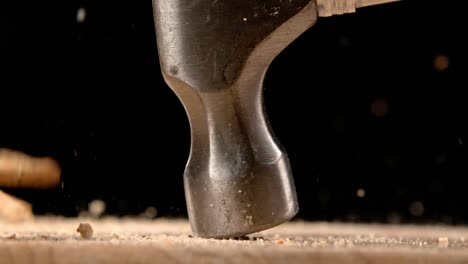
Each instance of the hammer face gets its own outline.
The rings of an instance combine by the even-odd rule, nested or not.
[[[296,193],[287,155],[274,137],[264,112],[262,92],[265,73],[272,60],[295,39],[315,23],[317,12],[314,0],[291,0],[213,1],[153,0],[159,54],[162,71],[165,80],[184,105],[190,122],[192,141],[190,157],[185,170],[184,184],[190,223],[195,234],[204,237],[224,238],[241,236],[269,228],[291,219],[298,211]]]

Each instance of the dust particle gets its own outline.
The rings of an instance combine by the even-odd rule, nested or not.
[[[385,99],[381,98],[377,99],[375,99],[371,104],[371,113],[376,117],[383,117],[387,114],[388,110],[388,103]]]
[[[148,207],[144,212],[144,216],[147,218],[152,219],[156,217],[157,215],[157,209],[154,207]]]
[[[442,72],[448,69],[450,62],[449,57],[445,55],[439,55],[434,58],[433,65],[434,69],[440,72]]]
[[[409,208],[409,212],[414,216],[422,216],[424,212],[424,207],[423,203],[418,201],[414,201],[414,202],[410,204]]]
[[[104,201],[100,200],[94,200],[90,203],[89,204],[89,213],[94,217],[98,217],[102,215],[106,209],[106,205]]]
[[[361,188],[360,188],[356,191],[356,195],[360,198],[364,198],[365,196],[365,190]]]
[[[86,17],[86,10],[84,8],[80,8],[77,10],[76,19],[78,23],[83,23],[85,21]]]
[[[76,231],[80,233],[81,237],[85,239],[91,239],[93,235],[93,229],[90,224],[86,223],[80,223]]]

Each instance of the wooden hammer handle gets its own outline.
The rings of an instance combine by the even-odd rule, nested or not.
[[[17,188],[36,188],[41,189],[48,188],[52,188],[56,186],[60,183],[61,169],[57,161],[49,157],[34,157],[21,152],[5,149],[0,149],[0,187]]]

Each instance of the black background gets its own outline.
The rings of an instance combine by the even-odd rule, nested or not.
[[[361,9],[355,14],[323,18],[274,60],[267,75],[265,97],[268,115],[275,133],[289,154],[296,183],[301,210],[297,218],[313,220],[428,222],[463,224],[468,214],[465,179],[468,175],[466,75],[466,23],[461,5],[455,1],[405,1]],[[160,216],[186,216],[182,176],[190,145],[189,125],[182,105],[162,79],[158,63],[151,0],[89,1],[3,1],[0,5],[0,146],[20,150],[35,155],[51,155],[59,161],[63,169],[63,186],[52,190],[3,189],[33,203],[35,212],[74,216],[94,199],[103,199],[107,204],[107,213],[115,215],[139,214],[149,206],[156,207]],[[441,55],[449,58],[448,69],[441,71],[434,68],[434,59]],[[77,24],[77,9],[86,9],[86,20]],[[365,197],[356,196],[357,189],[365,190]],[[418,213],[409,209],[419,204]]]

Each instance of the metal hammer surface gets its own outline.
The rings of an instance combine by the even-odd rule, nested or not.
[[[154,14],[160,63],[164,79],[183,103],[190,122],[192,139],[190,156],[185,170],[184,185],[190,223],[195,234],[204,237],[223,238],[241,236],[270,228],[291,219],[299,211],[293,179],[287,155],[273,135],[264,111],[262,95],[264,77],[270,63],[282,50],[314,24],[321,12],[326,16],[350,12],[350,0],[345,0],[349,5],[337,5],[335,0],[312,1],[306,0],[153,0]],[[319,3],[322,11],[317,9]]]

